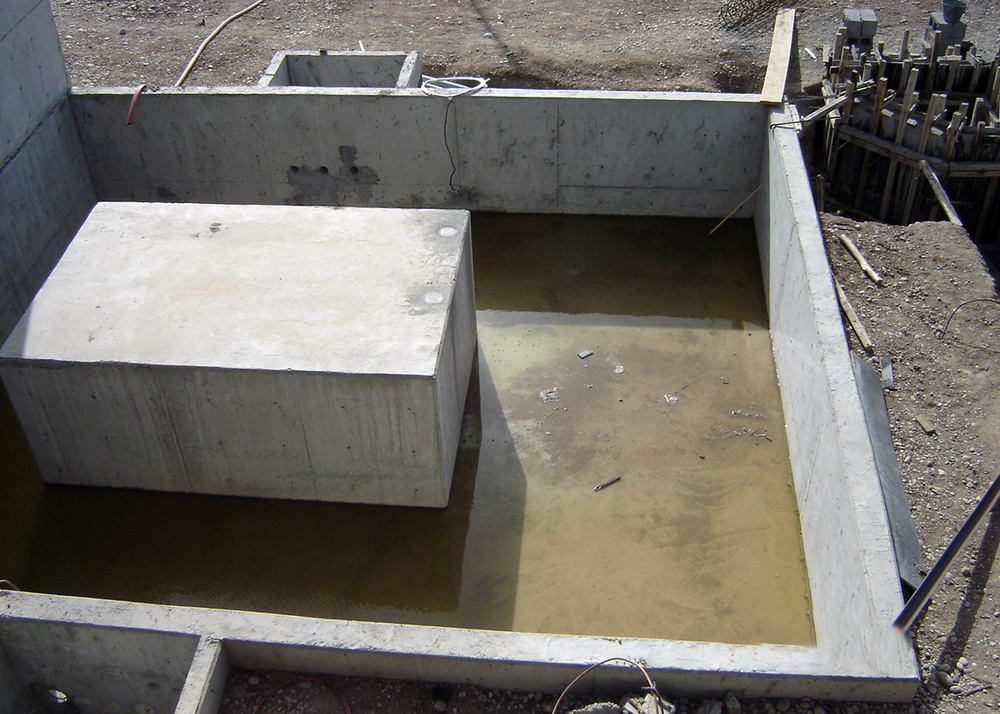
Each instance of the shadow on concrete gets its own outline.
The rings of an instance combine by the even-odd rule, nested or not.
[[[1000,546],[1000,508],[994,507],[991,512],[975,557],[975,563],[965,589],[965,595],[961,603],[953,626],[947,637],[946,643],[935,663],[939,670],[946,665],[952,667],[966,650],[982,605]],[[946,697],[953,696],[948,687],[942,686],[937,689],[934,696],[935,700],[940,700]],[[975,685],[962,686],[963,692],[972,689]],[[976,703],[970,700],[970,705]]]
[[[497,419],[498,400],[488,372],[474,369],[467,399],[450,503],[446,510],[173,494],[71,486],[44,486],[31,536],[16,548],[25,563],[16,572],[21,589],[91,597],[295,614],[307,616],[505,629],[512,618],[525,490],[523,473],[505,473],[505,500],[500,516],[478,497],[482,419]],[[498,520],[503,532],[477,544],[469,543],[469,533]],[[487,592],[468,594],[485,583],[469,583],[465,574],[471,561],[473,575],[488,563]],[[32,466],[15,475],[20,482],[31,482],[38,477]],[[476,613],[463,610],[465,599],[478,605]],[[509,454],[489,456],[516,465]],[[491,428],[506,428],[501,420]],[[480,413],[483,403],[491,413]]]

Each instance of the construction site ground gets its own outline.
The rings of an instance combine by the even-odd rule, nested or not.
[[[747,21],[738,29],[725,29],[719,21],[720,1],[696,0],[269,0],[232,24],[212,43],[187,82],[191,85],[254,85],[277,49],[418,50],[426,73],[486,75],[493,86],[758,92],[766,66],[776,4],[747,0]],[[822,219],[832,266],[874,344],[874,357],[892,357],[896,389],[885,392],[894,442],[926,563],[933,564],[1000,469],[1000,306],[994,273],[963,230],[948,223],[922,223],[899,227],[855,220],[828,203]],[[743,712],[984,712],[1000,710],[1000,569],[996,564],[1000,533],[1000,512],[994,511],[948,574],[928,610],[913,629],[924,682],[914,702],[894,705],[803,700],[760,700],[737,703]],[[83,86],[172,85],[200,42],[225,18],[243,8],[248,0],[51,0],[72,83]],[[338,711],[339,701],[327,684],[336,684],[355,712],[541,712],[552,710],[553,696],[344,678],[329,680],[284,673],[234,671],[222,711],[235,713]],[[820,80],[822,46],[832,44],[844,5],[834,0],[809,0],[797,3],[799,61],[806,90]],[[937,1],[875,2],[880,38],[892,47],[909,28],[916,44]],[[990,58],[1000,35],[1000,5],[972,0],[967,15],[969,38]],[[841,244],[839,234],[848,236],[884,279],[881,286],[869,280]],[[685,712],[733,711],[737,702],[680,700],[662,692]],[[848,335],[853,349],[862,350],[853,334]]]

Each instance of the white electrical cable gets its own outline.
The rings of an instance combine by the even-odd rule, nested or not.
[[[476,76],[466,76],[434,77],[422,74],[421,90],[427,95],[451,99],[461,96],[472,95],[487,87],[488,79]]]

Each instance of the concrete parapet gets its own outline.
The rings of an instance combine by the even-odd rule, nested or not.
[[[818,647],[835,663],[908,681],[911,694],[920,680],[911,642],[890,624],[903,603],[885,509],[870,506],[882,503],[878,474],[832,284],[832,278],[796,133],[781,126],[771,127],[755,214],[773,344],[788,432],[788,437],[810,583]],[[787,115],[778,109],[771,115],[773,125],[790,121]]]
[[[71,96],[99,199],[412,207],[460,207],[473,210],[696,216],[724,216],[752,191],[759,172],[764,111],[754,95],[715,95],[690,93],[529,90],[488,90],[450,100],[426,95],[418,89],[338,89],[284,87],[265,89],[170,89],[142,95],[133,127],[122,127],[133,90],[74,90]],[[738,216],[751,215],[748,206]]]

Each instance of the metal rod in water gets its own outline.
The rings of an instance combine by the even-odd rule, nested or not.
[[[962,550],[973,533],[1000,497],[1000,473],[996,478],[966,521],[917,589],[907,602],[893,624],[901,632],[908,630],[929,600],[939,584],[942,577]]]
[[[621,480],[621,476],[616,476],[594,487],[593,491],[597,492]]]

